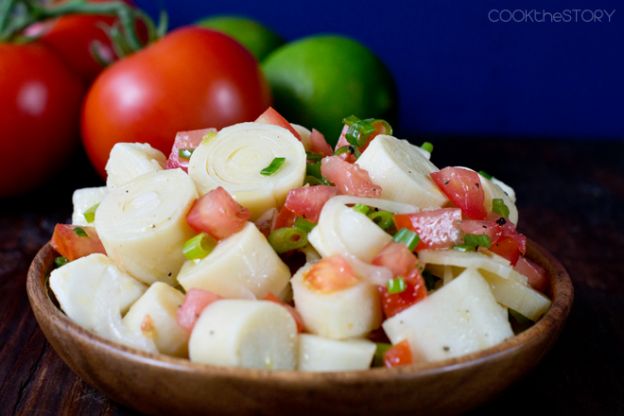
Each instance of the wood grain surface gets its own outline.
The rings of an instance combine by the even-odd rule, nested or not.
[[[624,142],[579,142],[520,140],[503,142],[492,139],[441,140],[436,140],[433,160],[438,166],[461,165],[485,170],[509,183],[516,189],[520,214],[520,230],[538,242],[558,258],[568,269],[575,285],[575,303],[566,328],[557,344],[536,369],[493,401],[472,412],[476,414],[525,414],[530,413],[618,415],[624,412],[624,301]],[[55,223],[67,221],[71,213],[71,192],[76,188],[101,184],[82,155],[77,155],[73,164],[55,178],[45,187],[20,198],[0,199],[0,415],[126,415],[134,413],[108,400],[105,396],[76,377],[49,346],[36,324],[26,297],[25,282],[27,268],[35,253],[49,238]]]

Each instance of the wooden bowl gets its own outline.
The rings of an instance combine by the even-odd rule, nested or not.
[[[147,353],[109,341],[91,333],[69,320],[53,301],[47,285],[47,278],[56,254],[49,245],[44,246],[33,261],[28,273],[27,291],[34,314],[47,339],[62,359],[84,380],[125,406],[150,414],[410,414],[455,414],[472,408],[494,396],[535,366],[556,340],[570,310],[573,299],[573,288],[568,274],[559,262],[535,243],[529,242],[528,256],[549,272],[553,303],[549,311],[531,328],[492,348],[457,358],[390,369],[376,368],[370,370],[322,373],[275,372],[204,365],[163,355]]]

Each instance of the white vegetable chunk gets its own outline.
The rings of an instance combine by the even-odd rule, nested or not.
[[[75,190],[72,197],[73,207],[72,220],[72,224],[83,226],[92,225],[85,219],[84,215],[85,211],[100,203],[107,193],[107,187],[92,187],[90,188],[84,188]]]
[[[492,212],[492,203],[493,199],[501,199],[509,209],[509,214],[508,219],[514,224],[518,224],[519,217],[517,208],[515,202],[515,194],[512,188],[499,181],[494,178],[491,180],[479,175],[484,193],[484,203],[488,212]]]
[[[107,163],[105,168],[107,173],[107,187],[112,188],[121,186],[144,174],[161,170],[164,168],[167,159],[163,153],[146,143],[116,143],[112,149]]]
[[[174,356],[183,357],[187,356],[187,345],[189,334],[177,324],[176,316],[178,308],[184,303],[184,294],[163,282],[156,282],[133,304],[123,319],[123,323],[134,332],[141,334],[153,343],[159,352]]]
[[[382,317],[378,291],[374,285],[362,280],[355,285],[346,289],[328,293],[319,292],[311,287],[305,280],[305,275],[312,266],[308,264],[300,269],[291,280],[295,305],[303,320],[305,326],[308,331],[323,337],[334,339],[342,339],[358,337],[363,337],[371,331],[379,327]]]
[[[299,339],[298,362],[298,369],[302,371],[316,372],[323,371],[337,371],[360,370],[369,369],[376,349],[375,343],[364,339],[336,340],[325,338],[310,334],[300,334]]]
[[[191,179],[180,169],[146,173],[125,185],[112,189],[103,200],[98,208],[95,220],[95,227],[108,255],[122,268],[136,278],[146,283],[161,281],[172,284],[185,259],[182,250],[183,243],[195,234],[186,221],[186,216],[197,196],[195,187]]]
[[[551,301],[544,295],[530,287],[521,284],[514,280],[504,279],[497,275],[486,271],[481,271],[481,274],[486,278],[497,301],[501,304],[518,312],[532,321],[536,321],[551,307]]]
[[[191,156],[189,164],[189,173],[201,193],[205,193],[220,186],[224,188],[242,205],[249,209],[254,220],[269,209],[281,206],[285,200],[288,191],[303,184],[306,168],[306,156],[304,146],[290,131],[278,126],[254,122],[237,124],[220,130],[214,139],[201,143]],[[261,171],[268,166],[277,157],[285,158],[283,165],[272,175],[262,175]]]
[[[278,370],[291,370],[296,368],[297,331],[295,321],[284,307],[268,301],[232,300],[216,301],[204,309],[193,329],[189,343],[189,355],[191,361],[215,365]]]
[[[71,262],[51,272],[50,279],[50,286],[62,309],[70,319],[85,328],[107,339],[149,351],[155,351],[154,345],[139,334],[134,333],[122,323],[122,313],[146,291],[145,286],[117,268],[109,258],[102,254],[92,254]]]
[[[307,128],[301,125],[290,123],[293,128],[299,135],[301,139],[301,143],[303,144],[304,148],[306,151],[310,150],[310,146],[311,144],[310,139],[311,131]]]
[[[264,236],[253,223],[248,222],[242,230],[219,242],[212,252],[206,257],[198,261],[186,261],[180,271],[178,277],[179,284],[187,291],[194,287],[210,291],[228,298],[261,298],[270,292],[276,295],[280,295],[286,287],[290,278],[290,272],[288,268],[274,251]]]
[[[405,140],[401,140],[389,135],[377,135],[355,163],[368,172],[373,182],[382,187],[382,198],[411,204],[421,208],[437,208],[443,206],[448,200],[430,178],[430,174],[438,170],[418,148]]]
[[[393,344],[408,340],[415,361],[430,361],[459,356],[490,347],[513,335],[505,309],[498,305],[487,283],[475,269],[467,269],[461,275],[425,299],[404,310],[383,323],[384,330]]]

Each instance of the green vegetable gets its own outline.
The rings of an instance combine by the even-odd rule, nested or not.
[[[393,226],[394,224],[393,218],[394,214],[388,211],[379,210],[377,211],[371,212],[368,216],[374,223],[384,230],[386,230]]]
[[[93,222],[95,218],[95,213],[98,207],[99,207],[99,203],[96,204],[88,208],[83,214],[84,217],[88,224],[89,223],[93,223]]]
[[[276,173],[282,167],[285,162],[286,159],[283,157],[275,157],[268,166],[263,169],[262,169],[260,173],[265,176],[270,176]]]
[[[487,179],[491,180],[492,179],[492,175],[488,174],[488,173],[482,170],[481,170],[477,173],[482,176],[486,178]]]
[[[182,148],[178,149],[178,154],[179,158],[188,160],[191,156],[194,150],[194,149],[193,149]]]
[[[386,284],[388,293],[391,294],[396,294],[401,293],[406,290],[407,286],[403,277],[399,276],[398,277],[388,280]]]
[[[312,231],[316,225],[316,224],[301,217],[297,217],[294,223],[294,227],[304,232],[308,233]]]
[[[319,161],[317,162],[311,162],[313,163],[308,162],[306,165],[306,175],[305,182],[314,185],[333,185],[322,176],[321,171],[321,162]]]
[[[421,148],[429,153],[432,153],[434,147],[432,143],[427,141],[426,141],[421,144]]]
[[[394,235],[393,240],[398,243],[401,243],[407,246],[410,251],[414,250],[418,244],[420,240],[419,236],[414,232],[406,228],[402,228]]]
[[[75,227],[73,230],[76,235],[80,237],[88,237],[88,235],[87,233],[83,228],[79,227]]]
[[[368,206],[361,204],[357,204],[352,208],[356,211],[364,215],[368,215],[369,211],[370,213],[370,209]]]
[[[357,149],[362,148],[369,141],[371,137],[377,130],[377,126],[381,125],[385,134],[392,134],[392,128],[385,120],[369,118],[361,120],[354,116],[350,116],[350,117],[343,119],[343,123],[347,125],[348,127],[345,137],[348,143],[349,143]]]
[[[311,152],[310,151],[306,151],[306,156],[308,161],[316,162],[320,161],[323,157],[324,156],[319,153]]]
[[[491,240],[489,236],[482,234],[465,234],[463,240],[463,244],[459,245],[453,247],[453,249],[460,251],[475,251],[479,247],[489,248],[491,245]]]
[[[59,256],[55,258],[54,263],[56,267],[60,267],[68,263],[69,261],[66,257],[62,256]]]
[[[376,349],[373,360],[373,367],[381,367],[385,366],[384,357],[385,353],[392,347],[392,345],[388,343],[376,343]]]
[[[189,260],[196,260],[204,258],[209,255],[214,248],[217,243],[207,234],[202,232],[193,237],[185,242],[182,249],[184,256]]]
[[[492,199],[492,210],[493,212],[502,216],[506,218],[508,218],[510,213],[509,209],[506,205],[503,200],[499,198],[494,198],[496,199]]]
[[[301,248],[307,245],[308,242],[307,237],[307,233],[293,226],[291,227],[280,228],[273,231],[269,234],[268,241],[276,252],[281,254],[289,251]]]

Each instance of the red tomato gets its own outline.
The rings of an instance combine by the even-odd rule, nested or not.
[[[329,293],[346,289],[353,286],[359,282],[359,280],[352,269],[349,263],[340,256],[336,255],[322,259],[313,265],[305,275],[304,280],[312,290],[324,293]]]
[[[106,254],[105,250],[94,227],[88,226],[78,226],[63,224],[57,224],[55,228],[50,242],[53,248],[61,255],[71,261],[91,254],[98,253]]]
[[[171,169],[180,168],[186,172],[187,172],[190,157],[187,158],[180,155],[180,150],[188,150],[190,154],[201,142],[206,135],[210,133],[215,133],[218,131],[213,128],[208,128],[202,129],[188,131],[178,132],[175,137],[173,145],[166,164],[166,168]]]
[[[529,284],[532,288],[540,292],[545,293],[548,288],[548,278],[546,270],[539,265],[529,260],[524,256],[519,258],[514,268],[518,272],[526,276]]]
[[[322,158],[321,165],[321,173],[326,179],[335,184],[338,189],[338,193],[364,197],[379,197],[382,191],[381,187],[373,183],[367,171],[356,165],[347,162],[336,156]]]
[[[193,288],[187,292],[183,303],[177,311],[177,321],[178,325],[190,332],[191,332],[202,311],[209,305],[218,300],[222,299],[222,297],[212,292],[201,289]]]
[[[408,365],[413,363],[413,359],[411,349],[407,340],[404,340],[399,343],[393,346],[387,350],[384,354],[384,363],[386,367],[394,367],[404,365]]]
[[[301,316],[297,310],[292,306],[284,302],[278,297],[272,293],[268,293],[264,298],[265,300],[276,303],[285,308],[290,313],[296,324],[298,333],[304,332],[305,328],[303,320]]]
[[[275,125],[286,129],[290,131],[297,139],[301,141],[300,135],[284,117],[271,107],[268,107],[256,120],[256,122]]]
[[[52,51],[37,42],[21,44],[0,43],[0,89],[1,93],[0,130],[0,198],[26,192],[50,178],[51,174],[61,167],[66,159],[70,157],[78,138],[78,125],[83,88],[80,81]]]
[[[308,186],[294,189],[289,191],[285,202],[284,207],[288,209],[299,216],[303,216],[307,219],[313,222],[317,222],[322,209],[327,200],[338,194],[337,188],[332,186],[316,185],[314,186]]]
[[[285,227],[289,227],[293,225],[298,215],[292,211],[285,206],[283,206],[275,215],[272,222],[271,229],[272,230]]]
[[[208,233],[215,239],[220,240],[226,238],[242,229],[250,217],[250,212],[245,208],[236,202],[224,188],[218,187],[199,198],[195,203],[187,215],[187,221],[189,225],[197,231],[202,231]]]
[[[165,153],[170,151],[176,132],[203,128],[207,126],[219,128],[243,121],[254,120],[270,103],[270,94],[267,84],[254,57],[242,46],[230,37],[220,33],[199,27],[185,27],[172,32],[143,50],[115,63],[107,68],[95,81],[85,100],[82,121],[82,133],[86,151],[97,170],[104,176],[104,167],[112,147],[117,141],[146,142]]]
[[[418,269],[413,269],[404,279],[407,288],[402,292],[390,294],[385,286],[378,286],[378,290],[380,294],[383,310],[386,317],[389,318],[427,297],[427,292],[424,280]]]
[[[493,221],[481,220],[464,220],[459,223],[459,229],[465,234],[485,235],[489,237],[491,242],[496,242],[502,233],[502,229],[497,223]]]
[[[385,267],[391,270],[394,276],[407,276],[412,270],[417,268],[418,260],[405,244],[390,242],[381,251],[372,261],[372,264]]]
[[[333,153],[332,149],[322,133],[315,129],[312,129],[310,136],[310,146],[309,151],[320,154],[323,156],[331,156]]]
[[[435,210],[423,211],[412,214],[395,214],[394,221],[397,229],[407,228],[419,234],[420,240],[416,250],[429,248],[434,249],[449,248],[456,244],[460,241],[460,233],[458,225],[461,220],[461,210],[457,208],[444,208]]]
[[[431,177],[443,193],[452,201],[454,205],[460,208],[465,216],[471,219],[486,219],[487,213],[484,203],[484,193],[478,173],[465,168],[455,167],[447,167],[439,171],[431,173]]]

